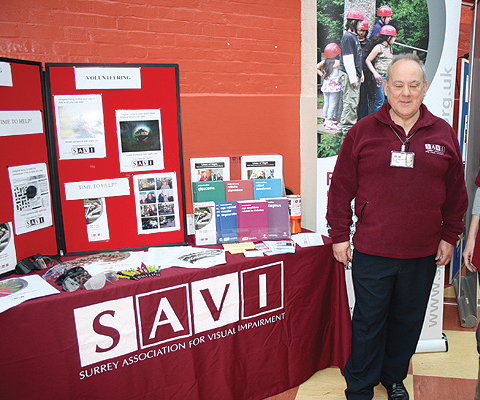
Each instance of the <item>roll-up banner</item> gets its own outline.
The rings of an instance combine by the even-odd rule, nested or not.
[[[410,0],[398,0],[388,3],[394,13],[390,24],[396,27],[398,34],[393,49],[394,54],[404,52],[416,52],[425,64],[428,88],[424,103],[433,114],[445,120],[452,126],[455,122],[453,118],[459,30],[461,7],[461,1],[435,0],[424,0],[424,4],[416,5],[416,9],[426,10],[429,17],[420,22],[418,16],[412,13],[408,15],[399,15],[398,11],[411,7]],[[317,180],[317,232],[328,236],[326,214],[329,184],[343,139],[333,130],[327,129],[323,123],[323,108],[319,107],[318,117]],[[446,351],[446,340],[442,334],[443,322],[443,290],[433,291],[417,351]],[[324,59],[323,50],[328,43],[335,42],[340,45],[344,24],[342,16],[337,16],[345,10],[336,10],[332,4],[321,0],[318,4],[318,62]],[[361,9],[361,5],[353,7],[354,2],[348,1],[348,7],[359,8],[365,15],[370,27],[369,36],[376,21],[376,11]],[[435,282],[442,280],[444,275],[444,268],[439,268]],[[415,25],[415,36],[407,37],[411,25]],[[349,284],[348,289],[349,299],[354,299],[353,289]],[[323,93],[319,90],[319,100],[323,100]],[[319,77],[319,89],[323,83]],[[339,119],[341,100],[337,115]],[[457,257],[462,253],[457,251]],[[423,34],[417,33],[423,30]]]

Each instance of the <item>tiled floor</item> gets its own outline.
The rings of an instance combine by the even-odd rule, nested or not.
[[[479,357],[476,350],[475,328],[461,328],[458,309],[455,303],[455,292],[452,286],[446,285],[445,290],[444,318],[443,331],[448,341],[448,352],[414,354],[412,361],[409,374],[405,382],[411,400],[474,400],[479,364]],[[329,400],[344,399],[345,381],[338,368],[330,368],[318,372],[300,386],[275,396],[267,398],[269,400]],[[375,389],[375,400],[388,399],[385,389],[381,385]]]

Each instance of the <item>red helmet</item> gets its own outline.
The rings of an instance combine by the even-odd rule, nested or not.
[[[363,14],[360,10],[356,9],[350,9],[347,13],[346,19],[364,20],[364,16]]]
[[[364,19],[362,22],[361,30],[367,30],[367,31],[369,30],[369,26],[368,21]]]
[[[377,12],[377,16],[391,16],[393,15],[392,11],[390,7],[386,5],[384,5],[379,7]]]
[[[397,36],[397,33],[396,28],[390,25],[383,25],[380,31],[381,36],[382,35],[393,36]]]
[[[325,57],[328,58],[333,58],[339,55],[340,55],[341,51],[339,46],[335,43],[330,43],[328,44],[327,44],[324,50]]]

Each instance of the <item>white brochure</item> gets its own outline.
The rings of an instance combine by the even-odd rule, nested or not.
[[[51,197],[47,171],[47,167],[45,163],[32,164],[20,166],[8,167],[9,176],[13,201],[15,232],[17,235],[41,229],[52,225]]]
[[[110,239],[107,212],[105,198],[97,198],[93,199],[84,199],[84,206],[87,229],[87,233],[89,242],[101,241]]]
[[[58,142],[59,153],[58,155],[60,160],[73,159],[100,158],[106,157],[105,133],[102,99],[102,95],[54,95],[54,100],[56,129]]]
[[[14,270],[17,263],[16,252],[14,241],[13,227],[11,222],[6,222],[8,223],[0,224],[0,275]]]
[[[164,170],[164,161],[162,131],[161,116],[160,109],[153,109],[149,110],[116,110],[117,132],[120,166],[120,172],[132,172],[158,170]]]

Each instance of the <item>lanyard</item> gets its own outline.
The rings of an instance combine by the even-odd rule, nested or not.
[[[410,144],[410,139],[416,134],[418,130],[415,130],[412,134],[407,137],[405,141],[404,142],[394,128],[390,125],[389,125],[390,127],[397,137],[402,144],[401,148],[401,152],[404,152],[409,150]],[[405,146],[406,143],[406,148]]]

